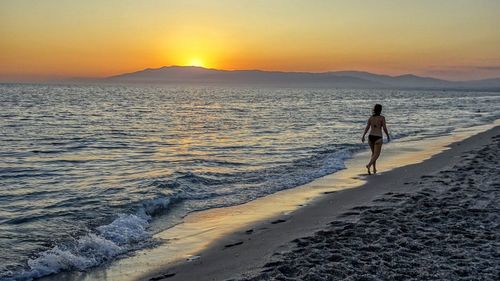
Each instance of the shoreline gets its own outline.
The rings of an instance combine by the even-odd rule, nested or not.
[[[384,172],[376,176],[368,177],[366,183],[358,187],[334,191],[318,198],[314,202],[289,213],[262,221],[249,226],[247,230],[243,229],[222,237],[192,259],[180,261],[166,266],[153,273],[146,274],[138,280],[224,280],[230,278],[241,278],[243,273],[255,273],[266,264],[274,253],[290,250],[290,241],[301,237],[313,235],[317,231],[322,230],[328,223],[354,207],[370,205],[376,198],[387,192],[408,192],[412,190],[412,182],[418,182],[425,177],[454,165],[460,161],[460,156],[473,149],[477,149],[491,142],[491,137],[500,134],[500,126],[495,125],[490,129],[452,143],[439,153],[434,155],[429,155],[429,159]]]
[[[416,181],[404,182],[411,187],[405,190],[391,191],[380,195],[368,205],[357,206],[337,217],[321,230],[310,236],[296,239],[290,242],[291,249],[274,253],[269,262],[259,269],[236,277],[241,281],[286,280],[437,280],[498,280],[500,256],[498,252],[500,245],[500,176],[497,171],[500,164],[500,134],[494,134],[487,144],[461,154],[455,164],[429,174],[424,174]]]
[[[365,176],[364,164],[369,157],[369,150],[358,152],[345,162],[346,168],[298,187],[277,192],[240,205],[212,209],[190,213],[180,224],[154,235],[159,242],[156,247],[143,249],[121,257],[101,266],[84,271],[71,271],[43,277],[37,280],[51,281],[64,279],[65,280],[91,281],[96,280],[146,280],[158,278],[176,268],[194,266],[205,262],[207,253],[216,252],[222,249],[224,253],[230,253],[236,248],[245,250],[248,245],[240,243],[242,239],[253,239],[265,235],[269,231],[291,223],[287,218],[314,208],[331,195],[340,194],[352,188],[356,189],[365,184],[367,178],[371,180],[383,176],[396,168],[424,161],[429,158],[448,149],[449,145],[499,126],[500,119],[492,123],[456,130],[450,135],[439,136],[402,142],[393,142],[384,146],[378,176]],[[274,243],[266,246],[268,251],[297,237],[309,234],[321,229],[320,223],[335,213],[323,215],[317,210],[316,224],[306,220],[301,224],[294,223],[295,228],[286,229],[277,235]],[[257,251],[255,255],[259,261],[262,255]],[[191,280],[181,278],[177,280]],[[194,280],[200,280],[197,276]]]

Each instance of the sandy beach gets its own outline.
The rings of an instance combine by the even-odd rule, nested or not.
[[[169,266],[144,278],[144,280],[497,280],[500,274],[498,250],[500,246],[499,235],[499,160],[500,126],[451,145],[449,149],[423,162],[406,166],[368,178],[364,186],[328,193],[313,203],[288,214],[255,224],[248,228],[224,237],[192,259]]]

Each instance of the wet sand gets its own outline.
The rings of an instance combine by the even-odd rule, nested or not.
[[[409,165],[366,178],[367,182],[360,187],[340,190],[323,191],[323,195],[301,208],[251,224],[242,225],[238,231],[221,236],[204,250],[185,260],[167,265],[153,273],[147,273],[140,279],[147,280],[361,280],[447,280],[470,280],[471,276],[479,276],[487,281],[499,276],[499,223],[498,148],[500,130],[499,126],[451,145],[449,150],[444,151],[421,163]],[[225,208],[221,212],[229,212],[230,208]]]

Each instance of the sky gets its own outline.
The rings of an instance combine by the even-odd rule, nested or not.
[[[478,79],[500,77],[500,0],[421,0],[417,1],[395,0],[354,0],[346,1],[324,0],[144,0],[140,1],[122,0],[0,0],[0,81],[39,81],[75,77],[103,77],[150,68],[173,65],[192,65],[222,69],[251,69],[318,72],[342,70],[359,70],[392,75],[409,73],[453,80]]]

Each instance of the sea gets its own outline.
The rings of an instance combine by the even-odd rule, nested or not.
[[[194,211],[240,204],[286,189],[293,188],[345,168],[344,162],[356,153],[368,147],[360,141],[363,131],[375,103],[381,103],[393,141],[403,142],[450,134],[457,129],[491,123],[500,118],[500,93],[475,91],[294,88],[155,85],[72,85],[0,84],[0,280],[30,280],[62,271],[87,270],[143,248],[158,245],[152,235],[182,222],[182,218]]]

